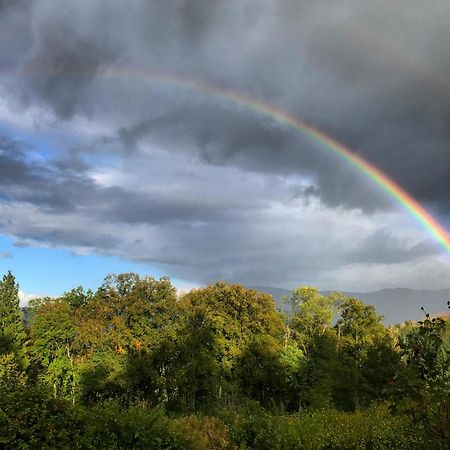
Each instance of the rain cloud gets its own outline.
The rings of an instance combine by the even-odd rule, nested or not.
[[[403,285],[414,287],[419,279],[430,287],[447,287],[441,277],[449,265],[441,249],[404,209],[361,173],[309,137],[256,110],[175,79],[188,80],[242,94],[304,120],[338,140],[382,170],[434,214],[444,226],[450,227],[450,45],[450,4],[445,0],[419,1],[320,0],[313,2],[288,0],[208,1],[190,0],[150,1],[88,0],[76,2],[67,0],[5,1],[0,1],[0,232],[14,237],[18,245],[45,245],[118,256],[162,267],[168,274],[198,283],[225,280],[282,286],[310,283],[323,287],[354,290]]]

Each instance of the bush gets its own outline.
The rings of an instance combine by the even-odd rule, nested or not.
[[[426,449],[436,449],[436,443],[431,441],[427,436],[423,428],[413,423],[411,419],[406,416],[393,416],[386,405],[360,412],[347,413],[330,410],[318,411],[293,415],[272,415],[260,408],[237,412],[226,412],[223,416],[230,429],[230,434],[237,444],[244,448],[262,450],[276,450],[303,449],[307,450],[328,449],[405,449],[417,448]]]
[[[74,406],[69,402],[51,398],[45,390],[28,385],[22,378],[17,381],[3,377],[0,381],[0,448],[11,449],[96,449],[219,450],[248,449],[263,450],[278,450],[355,449],[392,450],[417,448],[435,450],[441,448],[425,431],[423,426],[415,424],[408,415],[392,415],[387,404],[354,413],[349,413],[327,410],[288,415],[274,414],[263,408],[256,402],[249,401],[237,409],[222,411],[219,418],[192,416],[176,418],[168,418],[161,409],[151,409],[144,403],[137,403],[125,408],[117,400],[111,400],[91,406]]]
[[[150,409],[143,403],[133,405],[126,409],[122,408],[117,401],[110,400],[81,411],[81,415],[84,425],[84,432],[79,441],[79,448],[94,449],[150,449],[179,450],[192,448],[191,439],[173,421],[166,417],[161,409]]]
[[[25,382],[14,383],[10,380],[0,379],[0,447],[7,449],[39,449],[72,448],[72,443],[77,441],[79,434],[79,425],[72,409],[72,405],[64,400],[52,399],[44,389],[27,385]]]
[[[238,448],[233,441],[230,435],[228,426],[221,420],[215,417],[199,417],[193,415],[181,418],[176,421],[177,427],[190,437],[191,444],[194,449],[203,450],[232,450]]]

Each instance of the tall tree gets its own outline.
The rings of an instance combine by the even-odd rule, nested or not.
[[[305,356],[304,360],[297,373],[298,389],[294,394],[298,399],[297,403],[299,408],[305,407],[322,408],[330,405],[332,397],[332,376],[337,357],[336,352],[336,334],[332,327],[332,322],[339,296],[336,292],[329,295],[321,295],[316,287],[304,286],[293,290],[291,297],[287,300],[291,308],[290,316],[288,323],[292,333],[292,338],[302,350]]]
[[[276,310],[272,297],[240,285],[230,285],[220,282],[214,285],[192,291],[184,296],[180,302],[182,317],[180,321],[180,331],[177,338],[179,343],[178,356],[174,363],[175,372],[183,373],[183,389],[177,390],[188,398],[188,402],[181,398],[178,402],[198,407],[219,401],[232,404],[237,398],[239,393],[239,378],[244,374],[255,373],[256,367],[250,367],[254,362],[258,364],[261,362],[242,357],[252,348],[261,347],[261,342],[283,341],[285,328],[281,318]],[[246,368],[244,372],[238,369],[245,359]],[[273,358],[266,353],[268,363]]]
[[[438,437],[447,447],[442,448],[450,448],[450,323],[440,316],[432,318],[426,313],[426,318],[415,325],[407,327],[399,337],[399,346],[403,363],[397,375],[394,392],[397,402],[396,406],[400,410],[406,410],[420,423],[424,425],[428,432]]]
[[[340,318],[336,323],[335,328],[338,334],[339,356],[341,363],[336,380],[335,399],[339,407],[346,409],[356,409],[362,406],[367,406],[376,398],[380,398],[382,391],[386,388],[388,381],[394,377],[396,366],[398,362],[398,353],[394,348],[394,343],[391,335],[382,323],[383,316],[379,315],[372,305],[367,305],[355,298],[348,298],[340,305]]]
[[[9,271],[0,282],[0,355],[4,355],[13,354],[17,363],[22,367],[26,363],[24,346],[26,341],[26,334],[22,317],[19,305],[19,287],[15,280],[15,278]]]
[[[314,343],[315,338],[324,334],[331,326],[335,310],[336,301],[333,295],[326,296],[320,294],[317,288],[308,286],[303,286],[293,290],[291,296],[287,301],[291,308],[291,318],[289,322],[290,326],[296,335],[306,353],[309,351],[309,347]]]
[[[48,298],[42,300],[35,308],[31,322],[30,333],[32,344],[30,350],[33,362],[38,369],[40,379],[52,387],[54,397],[64,397],[70,399],[74,402],[76,397],[77,377],[74,358],[75,359],[74,342],[79,321],[69,304],[59,299],[52,299]]]
[[[132,391],[136,395],[152,401],[166,397],[163,376],[166,364],[165,359],[162,355],[162,348],[170,348],[171,343],[168,335],[173,334],[172,325],[178,313],[176,290],[167,277],[157,280],[151,277],[141,277],[133,272],[108,276],[93,297],[82,301],[88,306],[83,306],[83,319],[77,333],[78,346],[82,351],[81,383],[84,397],[89,398],[108,397],[127,394]],[[78,291],[76,298],[81,298]]]

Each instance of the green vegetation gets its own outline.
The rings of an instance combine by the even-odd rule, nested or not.
[[[0,448],[164,449],[450,449],[450,323],[442,318],[427,318],[422,322],[387,329],[373,307],[338,293],[323,296],[313,287],[302,287],[292,291],[289,314],[278,312],[271,296],[241,286],[222,283],[194,290],[180,297],[167,278],[156,279],[130,274],[110,275],[95,293],[79,287],[58,298],[44,298],[33,301],[26,313],[26,324],[19,309],[18,284],[9,272],[0,283]]]

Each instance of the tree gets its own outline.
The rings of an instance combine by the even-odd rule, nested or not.
[[[0,284],[0,356],[13,354],[17,364],[23,368],[26,364],[25,349],[26,335],[21,312],[19,306],[19,296],[18,298],[19,287],[15,280],[14,276],[9,271],[3,278]]]
[[[320,294],[317,288],[308,286],[293,289],[291,296],[287,301],[291,308],[289,324],[290,327],[296,334],[306,354],[314,343],[314,339],[319,336],[324,334],[331,326],[335,310],[336,303],[334,295],[326,296]]]
[[[303,363],[300,370],[295,377],[298,381],[298,389],[294,394],[298,399],[298,407],[322,408],[330,405],[332,398],[333,369],[336,362],[336,334],[332,327],[332,321],[334,316],[339,295],[334,293],[326,296],[319,293],[318,288],[305,286],[293,290],[291,297],[287,300],[291,307],[290,317],[288,321],[288,325],[292,331],[292,337],[302,350],[305,356]]]
[[[431,318],[427,313],[425,319],[416,325],[407,327],[399,337],[399,346],[403,365],[398,371],[394,388],[397,400],[396,407],[400,410],[405,410],[413,416],[417,421],[425,426],[428,432],[439,438],[444,445],[450,446],[450,323],[440,317]]]
[[[142,397],[153,402],[166,398],[163,375],[166,369],[161,349],[170,349],[170,337],[174,335],[174,322],[179,313],[176,290],[166,276],[158,280],[151,277],[142,277],[132,272],[107,277],[102,285],[82,309],[82,320],[77,333],[77,345],[81,350],[81,364],[80,371],[84,398],[102,398],[132,395]],[[81,298],[77,291],[76,299]]]
[[[384,318],[376,312],[374,306],[365,304],[360,300],[353,298],[347,298],[341,305],[339,309],[340,317],[335,326],[339,336],[343,336],[348,338],[353,343],[362,351],[377,341],[385,335],[385,328],[381,322]]]
[[[75,357],[74,342],[76,334],[76,327],[80,323],[69,304],[59,299],[52,299],[48,298],[38,303],[31,322],[30,333],[32,340],[31,353],[41,379],[52,388],[54,397],[69,398],[74,403],[76,398],[77,378],[75,363]]]
[[[67,292],[65,292],[61,298],[61,300],[69,304],[73,309],[86,307],[94,298],[94,293],[89,289],[85,291],[81,285]]]
[[[298,355],[284,353],[283,342],[275,337],[264,335],[260,335],[251,340],[242,354],[236,368],[241,389],[245,396],[258,401],[264,406],[268,407],[279,406],[285,408],[287,407],[287,399],[285,394],[288,387],[288,372],[294,364],[299,365],[298,360],[293,360]],[[292,360],[287,360],[290,356]]]
[[[177,357],[173,364],[177,369],[170,377],[180,379],[176,372],[180,371],[184,374],[182,378],[183,390],[177,390],[190,398],[188,402],[180,398],[180,404],[189,404],[198,407],[215,402],[234,403],[240,393],[240,383],[239,378],[243,373],[238,369],[251,342],[265,340],[269,343],[269,336],[282,343],[285,329],[282,319],[276,310],[272,297],[240,285],[220,283],[205,288],[196,289],[185,295],[180,301],[181,313],[177,337]],[[245,373],[252,370],[247,364]],[[200,373],[203,378],[198,378]]]
[[[339,358],[341,363],[337,371],[335,394],[335,399],[340,407],[347,409],[356,409],[362,406],[368,406],[375,398],[380,398],[388,383],[394,377],[396,366],[398,362],[398,355],[394,348],[394,343],[392,337],[382,323],[383,316],[379,315],[372,305],[366,305],[360,300],[353,298],[346,298],[339,307],[340,317],[335,326],[338,336]]]

